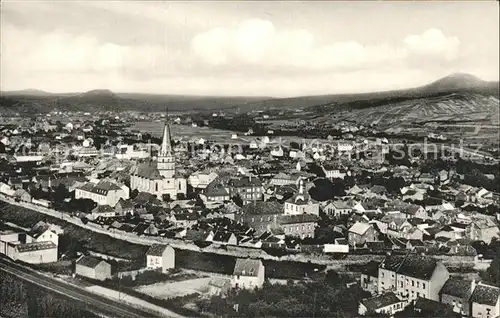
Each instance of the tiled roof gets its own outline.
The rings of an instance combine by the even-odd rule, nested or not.
[[[213,241],[220,242],[228,242],[231,237],[232,233],[230,232],[221,231],[217,231],[214,236]]]
[[[310,223],[314,223],[318,222],[320,218],[318,216],[310,214],[299,214],[297,215],[280,215],[278,218],[278,223],[282,225],[285,224],[295,224]]]
[[[360,302],[370,311],[374,311],[377,309],[381,308],[401,302],[401,301],[393,292],[389,292],[389,293],[384,294],[374,297],[366,299],[364,299]]]
[[[259,268],[263,265],[261,260],[249,259],[243,259],[239,258],[236,260],[235,267],[232,275],[249,276],[257,277]]]
[[[349,232],[355,233],[359,235],[363,235],[371,226],[371,225],[367,223],[357,222],[350,228],[349,227]]]
[[[167,246],[168,245],[157,244],[153,244],[148,250],[146,254],[146,255],[155,256],[162,256],[163,253]]]
[[[425,280],[429,280],[431,277],[437,265],[438,261],[433,258],[416,255],[412,254],[412,255],[403,256],[397,255],[391,255],[387,256],[381,264],[381,268],[387,269],[398,273],[407,276]]]
[[[121,188],[117,185],[113,183],[106,181],[101,181],[97,184],[94,184],[89,182],[81,186],[79,189],[89,192],[90,192],[102,195],[107,195],[108,192],[111,191],[121,190]]]
[[[486,305],[495,306],[499,299],[500,295],[500,288],[488,285],[482,284],[481,283],[476,285],[471,297],[471,302],[473,302]]]
[[[78,265],[90,268],[95,268],[102,260],[89,256],[85,256],[76,262],[77,266]]]
[[[162,177],[157,167],[157,164],[154,162],[148,162],[138,166],[134,174],[136,176],[148,179],[153,180],[163,179],[163,175]]]
[[[27,252],[34,251],[57,248],[57,244],[56,246],[53,242],[47,241],[43,241],[45,242],[36,242],[18,245],[17,246],[18,251],[21,252]]]
[[[275,201],[257,201],[247,204],[242,207],[242,211],[244,214],[255,215],[282,214],[283,212],[283,205]]]
[[[444,294],[462,298],[467,298],[470,296],[471,290],[471,282],[470,280],[466,280],[460,279],[454,277],[450,277],[442,288],[440,292],[442,294]]]
[[[257,177],[248,177],[244,176],[246,177],[234,178],[230,179],[228,183],[229,186],[238,188],[241,187],[251,187],[262,186],[262,184],[261,180]]]
[[[203,192],[205,196],[211,197],[224,196],[228,196],[229,194],[228,192],[220,181],[216,179],[217,180],[212,181],[204,190]]]

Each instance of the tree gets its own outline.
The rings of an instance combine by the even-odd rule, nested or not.
[[[54,201],[58,203],[62,203],[65,199],[70,197],[71,195],[67,188],[62,184],[59,184],[55,189],[53,193],[53,197]]]
[[[243,205],[243,201],[239,195],[238,193],[237,195],[236,195],[231,198],[234,203],[239,207],[242,207]]]
[[[135,199],[139,193],[138,189],[135,189],[131,191],[130,195],[130,199]]]
[[[495,237],[490,244],[490,246],[493,250],[493,258],[491,263],[489,267],[486,271],[481,274],[482,278],[491,284],[500,287],[500,242]]]

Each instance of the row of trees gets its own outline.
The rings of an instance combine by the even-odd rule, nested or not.
[[[61,297],[33,284],[26,283],[11,275],[4,272],[0,272],[0,297],[1,301],[0,310],[0,315],[8,317],[15,316],[13,312],[13,308],[17,308],[17,315],[25,317],[59,317],[63,318],[70,317],[84,317],[93,318],[98,316],[86,310],[83,304]]]
[[[358,303],[361,299],[370,296],[356,285],[347,287],[343,278],[333,271],[328,271],[324,277],[315,281],[294,283],[291,279],[286,285],[265,283],[263,287],[255,290],[244,290],[230,293],[229,297],[225,299],[215,296],[208,300],[201,300],[196,303],[202,312],[209,312],[218,316],[243,317],[347,317],[357,316],[358,308]]]

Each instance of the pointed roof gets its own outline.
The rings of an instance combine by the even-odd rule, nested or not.
[[[160,152],[160,156],[166,156],[171,155],[173,151],[172,148],[172,142],[169,122],[167,121],[166,120],[163,132],[163,137]]]

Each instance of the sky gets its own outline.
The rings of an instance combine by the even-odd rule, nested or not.
[[[352,2],[329,1],[309,2],[194,1],[186,2],[90,1],[1,1],[1,31],[0,90],[38,89],[56,93],[85,91],[93,89],[109,89],[116,92],[133,92],[167,94],[243,96],[273,96],[277,97],[382,91],[424,85],[452,73],[469,73],[486,80],[499,80],[499,11],[497,1],[417,2],[374,1]]]

